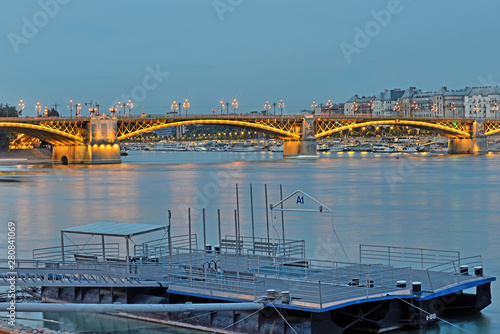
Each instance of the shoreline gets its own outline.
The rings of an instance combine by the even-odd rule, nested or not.
[[[43,148],[36,148],[32,149],[28,149],[0,150],[0,165],[8,165],[31,164],[52,164],[52,153],[49,149]]]

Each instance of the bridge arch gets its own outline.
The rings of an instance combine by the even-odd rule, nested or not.
[[[392,125],[401,126],[405,126],[435,131],[440,133],[450,138],[470,138],[471,136],[467,128],[467,123],[459,123],[448,121],[438,121],[434,122],[414,120],[388,119],[386,120],[360,120],[350,119],[348,120],[342,120],[338,125],[328,128],[323,128],[323,131],[317,131],[315,135],[316,138],[320,138],[340,131],[371,126]],[[314,120],[319,121],[320,119]]]
[[[224,119],[194,119],[190,120],[183,120],[167,122],[151,123],[146,120],[144,126],[140,126],[135,129],[127,131],[125,130],[126,126],[122,123],[122,126],[118,125],[118,140],[121,141],[130,137],[143,133],[145,133],[164,128],[186,125],[204,124],[221,125],[228,125],[232,126],[256,129],[276,135],[282,139],[300,139],[300,134],[296,129],[292,132],[290,127],[279,128],[265,123],[257,123],[244,120]]]
[[[56,126],[51,126],[51,124],[38,124],[19,122],[4,122],[0,121],[0,130],[4,130],[8,132],[17,133],[22,133],[32,137],[38,138],[51,144],[80,144],[84,142],[84,138],[78,135],[64,131],[63,129],[60,129]]]

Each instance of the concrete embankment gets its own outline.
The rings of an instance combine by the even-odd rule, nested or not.
[[[46,163],[52,163],[52,153],[49,149],[43,148],[36,148],[34,149],[27,149],[5,150],[0,150],[0,165],[23,164]]]

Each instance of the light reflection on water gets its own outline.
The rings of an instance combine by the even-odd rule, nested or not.
[[[187,233],[187,208],[192,207],[193,228],[201,240],[201,208],[205,207],[207,214],[207,243],[217,244],[217,209],[221,209],[223,234],[234,234],[235,184],[240,186],[240,220],[244,235],[251,235],[249,184],[253,184],[255,227],[257,236],[266,236],[264,184],[268,185],[270,204],[279,201],[279,184],[283,184],[284,195],[300,188],[334,210],[334,224],[351,260],[356,260],[359,243],[459,250],[463,256],[483,255],[486,275],[500,276],[500,248],[498,227],[500,208],[500,155],[456,156],[424,154],[407,155],[335,154],[322,155],[317,159],[281,159],[281,155],[273,153],[185,152],[131,152],[121,165],[48,167],[32,166],[28,169],[32,174],[27,182],[1,184],[0,209],[2,221],[17,220],[19,257],[30,257],[32,248],[59,245],[59,229],[99,221],[111,221],[166,224],[168,209],[173,211],[173,233]],[[329,241],[331,221],[323,216],[304,220],[285,214],[287,238],[305,239],[309,255],[326,256],[329,250],[323,245]],[[500,326],[499,312],[500,288],[493,282],[493,303],[479,315],[454,321],[469,332],[489,333]],[[426,329],[426,333],[453,333],[457,329],[442,323],[438,326]]]

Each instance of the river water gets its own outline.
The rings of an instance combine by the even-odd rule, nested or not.
[[[266,236],[264,183],[268,188],[268,203],[278,203],[281,183],[284,195],[300,189],[333,210],[333,224],[350,260],[357,261],[359,243],[450,250],[460,250],[462,257],[482,255],[485,274],[500,277],[500,155],[444,155],[420,153],[407,155],[360,153],[324,153],[315,159],[282,159],[281,153],[181,152],[156,152],[130,151],[121,165],[87,166],[52,166],[34,165],[9,167],[21,174],[25,182],[0,184],[0,216],[3,223],[12,220],[17,224],[17,258],[31,258],[31,249],[59,245],[59,229],[100,221],[112,221],[157,224],[167,224],[167,211],[172,210],[172,228],[174,234],[187,233],[187,207],[192,209],[193,229],[202,241],[201,209],[206,208],[207,226],[207,243],[217,244],[217,209],[221,209],[223,234],[234,234],[235,185],[239,188],[241,234],[250,236],[252,232],[250,201],[254,201],[255,235]],[[308,216],[286,213],[285,218],[286,238],[306,239],[307,255],[319,258],[345,260],[336,239],[332,238],[330,216]],[[451,324],[442,322],[420,331],[397,331],[393,333],[498,333],[500,329],[500,284],[495,281],[492,285],[493,303],[479,314],[450,320]],[[122,320],[101,320],[120,333],[150,333],[151,324]],[[78,330],[90,322],[66,317],[65,321]],[[155,326],[154,331],[184,333],[187,331]],[[44,318],[58,319],[58,315],[42,314]],[[103,327],[87,329],[104,333]],[[250,183],[254,195],[250,199]]]

